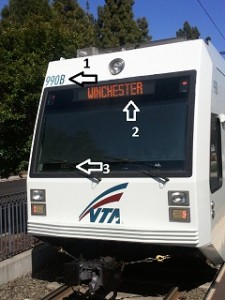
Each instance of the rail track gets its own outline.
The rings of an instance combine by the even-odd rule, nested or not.
[[[180,292],[178,288],[179,287],[174,287],[174,288],[170,290],[170,292],[166,296],[161,299],[166,300],[179,300],[180,298],[181,296],[182,298],[183,292]]]
[[[191,300],[195,299],[202,300],[221,300],[225,299],[225,265],[222,265],[218,270],[214,269],[210,274],[210,276],[205,274],[205,270],[192,275],[188,272],[185,276],[179,274],[173,278],[164,275],[160,281],[157,272],[152,270],[153,275],[143,281],[139,272],[138,274],[138,279],[134,279],[130,273],[128,277],[125,273],[124,281],[119,288],[116,299],[129,300],[133,298],[136,300]],[[40,300],[78,300],[85,299],[85,291],[87,291],[84,286],[70,287],[63,285]],[[92,297],[93,300],[114,300],[114,295],[112,292],[107,294],[101,294],[99,293]],[[200,296],[190,296],[189,291],[193,288],[197,289],[206,283]],[[195,282],[198,275],[204,273],[203,279],[199,278],[197,282]],[[144,278],[146,278],[146,274],[143,272]],[[177,271],[175,267],[174,275]],[[181,280],[176,279],[182,277]],[[158,272],[162,272],[162,268],[161,270]]]
[[[62,300],[66,297],[68,297],[73,294],[74,294],[74,292],[72,288],[65,285],[63,285],[61,286],[47,295],[40,300]]]
[[[206,296],[204,300],[221,300],[225,299],[225,262],[218,271],[210,287],[207,292]]]
[[[178,287],[173,287],[175,288],[171,289],[167,295],[160,297],[161,296],[156,296],[156,298],[151,296],[145,296],[126,293],[118,293],[116,299],[121,299],[126,300],[134,298],[137,300],[146,300],[150,299],[155,300],[153,299],[162,300],[177,300],[182,299],[182,292],[178,291]],[[71,287],[70,287],[63,285],[57,289],[47,295],[43,298],[40,300],[61,300],[68,299],[73,300],[84,299],[84,296],[78,296]],[[110,300],[108,299],[113,299],[113,294],[112,296],[110,293],[103,298],[99,296],[99,298],[94,297],[93,299],[96,300],[105,299]]]

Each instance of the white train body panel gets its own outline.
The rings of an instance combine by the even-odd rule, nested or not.
[[[45,89],[63,88],[72,84],[69,78],[83,70],[86,74],[98,74],[98,84],[111,85],[115,83],[114,94],[126,93],[124,82],[141,82],[142,78],[161,78],[166,74],[190,74],[190,85],[193,89],[193,106],[189,121],[192,127],[189,139],[190,143],[188,172],[179,176],[178,172],[174,175],[167,172],[159,173],[160,178],[165,176],[169,178],[168,182],[159,181],[145,174],[116,176],[99,173],[100,182],[94,182],[84,176],[76,175],[76,170],[70,172],[70,176],[54,176],[43,174],[37,171],[35,164],[41,155],[37,150],[40,122],[43,109],[41,100],[38,114],[31,156],[30,171],[27,179],[28,197],[28,233],[39,236],[45,236],[132,242],[199,248],[214,264],[222,262],[225,258],[225,181],[219,183],[219,188],[212,192],[210,188],[210,150],[215,151],[210,147],[211,113],[215,114],[220,121],[221,129],[222,169],[224,177],[225,159],[225,131],[222,123],[225,112],[225,62],[211,45],[206,45],[202,40],[194,40],[160,45],[132,50],[89,56],[88,61],[90,68],[84,68],[86,57],[50,62],[48,69],[41,99],[45,97]],[[30,199],[30,190],[45,190],[45,215],[33,212],[30,205],[40,203]],[[182,206],[169,203],[169,193],[184,191],[188,193],[189,202]],[[124,60],[125,66],[122,72],[117,75],[112,75],[109,70],[109,65],[112,59],[120,58]],[[129,99],[140,105],[135,97],[138,92],[138,85],[129,86]],[[137,122],[130,122],[125,120],[125,112],[120,112],[124,117],[124,124],[129,127],[139,126],[139,122],[144,107],[137,114]],[[106,133],[99,128],[96,139],[100,141]],[[167,117],[167,113],[160,114],[156,109],[155,115],[163,121]],[[172,120],[176,117],[176,112],[172,113],[168,105],[168,113]],[[118,139],[122,139],[124,132],[117,129]],[[58,124],[59,129],[64,121],[59,115]],[[116,121],[110,120],[112,127],[116,127]],[[133,137],[132,143],[136,143],[139,137]],[[175,222],[172,215],[172,209],[178,209],[174,214]],[[92,157],[86,157],[96,162],[94,153]],[[140,137],[145,131],[140,129]],[[90,125],[93,117],[90,113]],[[170,118],[167,123],[170,130]],[[100,160],[104,165],[108,161]],[[87,123],[82,130],[86,130]],[[105,101],[103,95],[101,101]],[[177,142],[179,148],[179,138]]]

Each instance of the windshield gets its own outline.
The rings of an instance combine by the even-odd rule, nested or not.
[[[72,86],[46,89],[38,124],[37,136],[35,140],[31,171],[31,175],[44,176],[61,176],[82,177],[82,172],[91,175],[97,174],[101,177],[135,177],[146,176],[139,169],[151,168],[156,173],[171,176],[191,176],[191,168],[192,133],[193,129],[194,71],[165,75],[156,77],[152,76],[106,82],[96,85],[85,87]]]

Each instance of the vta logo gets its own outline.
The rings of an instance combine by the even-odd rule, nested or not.
[[[124,183],[126,184],[121,184],[113,187],[105,191],[95,198],[84,210],[80,215],[79,217],[79,221],[80,221],[85,217],[88,215],[90,216],[90,222],[95,223],[109,223],[120,224],[120,212],[119,208],[115,208],[103,207],[102,206],[115,202],[119,202],[124,192],[124,191],[127,187],[128,183]]]
[[[120,210],[117,208],[97,208],[95,211],[92,207],[92,209],[90,209],[90,222],[107,223],[111,223],[120,224]]]

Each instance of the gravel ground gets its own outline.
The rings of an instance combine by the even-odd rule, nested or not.
[[[0,286],[0,299],[3,300],[39,300],[53,290],[61,285],[57,282],[40,279],[33,277],[36,275],[30,276],[32,275],[27,275],[10,282],[6,284]],[[204,289],[194,289],[185,294],[182,298],[182,300],[200,300],[204,299],[204,297],[206,290]],[[40,275],[38,273],[38,278]]]
[[[190,291],[184,296],[185,297],[181,300],[203,300],[205,296],[206,292],[206,290],[204,289],[195,289]]]
[[[61,277],[63,273],[63,263],[68,260],[65,256],[59,255],[56,259],[47,265],[46,265],[44,269],[37,272],[33,274],[29,274],[3,285],[0,285],[0,300],[39,300],[54,289],[56,289],[63,281],[63,277]],[[182,298],[182,300],[203,300],[206,292],[206,289],[199,288],[191,290],[185,294]]]
[[[0,286],[0,299],[3,300],[39,300],[50,292],[55,288],[59,287],[59,282],[51,282],[44,280],[34,278],[30,275],[26,276],[22,277],[15,280],[6,284]],[[182,297],[182,300],[200,300],[204,299],[205,291],[204,289],[197,289],[190,291]]]
[[[22,277],[8,283],[0,286],[0,299],[3,300],[38,300],[49,293],[55,285],[50,285],[48,281],[34,278],[33,279],[31,275],[27,275],[27,276]],[[55,288],[57,287],[58,283],[56,283]]]
[[[60,285],[62,281],[62,277],[60,277],[63,272],[62,267],[64,261],[65,263],[65,257],[59,255],[58,257],[47,265],[46,265],[44,269],[34,273],[16,279],[6,284],[0,285],[0,300],[39,300],[54,289],[56,289]]]

